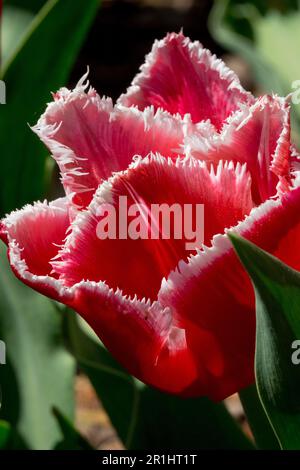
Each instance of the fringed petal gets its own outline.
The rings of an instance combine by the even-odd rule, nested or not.
[[[253,99],[252,95],[244,91],[237,76],[226,67],[224,63],[213,55],[198,42],[192,42],[181,33],[177,34],[168,34],[164,39],[155,42],[151,52],[146,58],[146,62],[141,68],[141,72],[136,76],[126,94],[120,96],[119,102],[126,106],[137,106],[142,110],[151,105],[168,111],[172,114],[178,113],[182,116],[189,112],[194,123],[209,119],[218,130],[222,128],[224,121],[239,107],[240,103],[251,103]]]

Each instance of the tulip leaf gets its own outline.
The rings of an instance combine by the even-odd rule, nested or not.
[[[256,296],[256,318],[257,322],[256,341],[255,369],[258,392],[272,426],[283,449],[300,449],[300,367],[296,352],[293,348],[300,339],[300,274],[253,244],[234,234],[229,234],[231,240],[237,253],[252,279]]]
[[[77,360],[80,368],[88,376],[105,408],[120,438],[127,449],[138,449],[161,448],[162,444],[166,448],[178,449],[183,448],[200,448],[205,449],[230,448],[253,449],[252,445],[239,428],[222,404],[215,404],[205,398],[189,399],[183,399],[163,393],[146,386],[129,375],[117,363],[83,321],[78,319],[73,312],[67,310],[65,331],[67,344]]]
[[[0,78],[6,82],[6,105],[1,106],[0,119],[1,155],[0,196],[0,215],[23,205],[28,202],[44,197],[46,177],[45,170],[47,153],[44,147],[30,129],[28,123],[34,125],[50,97],[50,92],[66,85],[68,76],[75,59],[99,6],[99,0],[48,0],[32,21],[30,26],[14,54],[4,66]]]
[[[93,450],[92,446],[82,437],[74,427],[71,421],[60,412],[60,410],[55,407],[53,409],[53,413],[55,417],[63,435],[63,440],[56,445],[55,450]]]
[[[52,302],[25,286],[14,277],[9,266],[6,255],[6,247],[1,243],[0,253],[0,339],[6,343],[6,365],[0,365],[0,383],[2,391],[2,406],[0,410],[0,417],[10,423],[16,430],[29,448],[38,449],[47,449],[52,448],[62,435],[51,412],[52,407],[56,406],[70,419],[73,415],[73,383],[75,367],[73,358],[67,353],[62,340],[62,320]]]

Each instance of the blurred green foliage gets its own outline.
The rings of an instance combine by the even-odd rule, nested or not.
[[[10,424],[6,422],[1,420],[0,423],[0,449],[3,449],[8,448],[8,444],[11,438],[11,428]]]
[[[1,108],[0,121],[0,130],[2,161],[2,170],[0,176],[0,215],[20,207],[26,203],[43,198],[46,191],[46,182],[49,177],[46,173],[46,150],[29,128],[28,124],[35,124],[50,98],[50,92],[66,84],[71,69],[81,45],[96,13],[100,0],[75,0],[48,0],[33,18],[29,25],[24,20],[24,11],[19,15],[11,14],[11,4],[6,2],[3,13],[4,23],[10,21],[9,26],[3,30],[18,30],[18,36],[14,44],[10,48],[11,55],[6,54],[6,60],[3,64],[1,75],[6,84],[7,90],[7,104]],[[4,35],[4,51],[8,48],[7,40]],[[29,2],[29,5],[37,6],[37,2]],[[21,21],[17,28],[12,25]],[[22,25],[26,29],[21,33]]]
[[[24,1],[5,1],[3,15],[3,45],[4,60],[0,77],[5,81],[7,90],[7,104],[0,107],[1,170],[0,177],[0,215],[34,200],[43,198],[46,192],[46,151],[29,128],[28,123],[35,123],[50,98],[50,92],[66,84],[70,71],[99,6],[99,0],[56,0],[40,1],[28,0]],[[59,408],[66,417],[72,419],[74,411],[74,383],[75,363],[63,344],[60,316],[49,300],[22,285],[13,275],[7,261],[5,247],[1,244],[0,295],[0,338],[7,343],[7,364],[0,367],[0,382],[2,390],[2,405],[0,415],[8,424],[2,423],[0,427],[0,445],[21,448],[20,442],[32,449],[49,449],[54,447],[61,438],[61,429],[51,412],[53,406]],[[17,440],[10,438],[10,430],[21,437]]]
[[[300,43],[300,11],[299,2],[295,0],[277,0],[269,1],[257,0],[253,1],[241,0],[215,0],[209,21],[211,32],[215,39],[227,49],[241,56],[251,67],[256,83],[260,92],[277,93],[284,96],[294,92],[293,84],[296,80],[300,80],[300,61],[298,60]],[[300,131],[300,104],[292,106],[292,114],[294,129],[294,139],[298,144]]]
[[[72,423],[69,419],[60,412],[60,410],[54,407],[53,410],[54,417],[55,417],[60,428],[63,438],[60,442],[56,445],[55,450],[93,450],[89,443],[77,432]]]
[[[0,367],[0,382],[2,390],[2,407],[0,411],[1,417],[17,428],[29,448],[44,449],[51,448],[59,438],[60,434],[51,412],[51,407],[55,405],[62,409],[69,417],[73,417],[74,407],[73,396],[74,362],[64,347],[61,331],[61,319],[51,302],[46,298],[36,293],[19,282],[9,268],[6,257],[6,249],[1,242],[0,251],[0,338],[5,341],[7,349],[7,364]]]

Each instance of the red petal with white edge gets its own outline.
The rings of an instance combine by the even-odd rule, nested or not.
[[[251,103],[254,99],[251,94],[244,91],[240,84],[238,77],[232,71],[227,68],[223,62],[214,56],[198,42],[192,42],[181,33],[179,34],[172,33],[167,35],[163,40],[155,41],[151,52],[146,58],[146,62],[141,68],[141,72],[136,76],[126,94],[120,96],[119,102],[127,106],[137,105],[141,110],[150,105],[164,109],[173,114],[180,113],[183,117],[186,113],[190,114],[194,123],[208,119],[220,130],[224,122],[232,112],[238,109],[240,103]]]
[[[73,203],[81,207],[85,207],[89,204],[96,189],[101,182],[111,176],[113,172],[127,169],[135,154],[145,156],[152,151],[157,151],[171,157],[177,156],[181,151],[180,147],[183,142],[183,135],[181,119],[160,110],[155,112],[153,108],[149,108],[142,112],[135,108],[128,109],[121,106],[114,107],[110,99],[101,99],[93,89],[85,92],[86,86],[81,81],[73,91],[62,89],[54,95],[54,102],[49,104],[45,113],[33,129],[49,149],[59,166],[62,176],[62,182],[67,194],[72,194]]]
[[[192,131],[188,130],[185,137],[185,153],[198,159],[217,164],[219,160],[226,160],[243,163],[247,163],[247,168],[251,174],[253,186],[253,198],[257,204],[271,197],[289,190],[291,183],[290,169],[293,152],[290,139],[290,107],[286,99],[275,96],[263,96],[256,101],[252,107],[243,106],[241,110],[233,115],[224,126],[220,134],[213,134],[209,126],[205,123]]]
[[[26,262],[29,270],[37,275],[49,275],[52,269],[49,262],[57,253],[66,235],[66,232],[70,224],[68,209],[65,197],[52,202],[50,204],[38,202],[33,205],[28,205],[18,211],[13,212],[1,221],[1,237],[8,241],[15,241],[19,246],[22,251],[22,256]]]
[[[184,204],[190,204],[195,208],[195,204],[204,204],[204,242],[209,243],[215,233],[223,232],[224,228],[234,225],[248,214],[253,206],[250,193],[251,181],[244,167],[239,165],[235,168],[232,164],[219,165],[217,172],[209,171],[205,163],[190,159],[185,161],[178,159],[175,163],[160,156],[151,155],[134,163],[128,171],[116,174],[109,182],[105,182],[98,190],[88,210],[80,213],[73,223],[73,229],[65,245],[60,253],[60,258],[51,264],[65,285],[71,286],[82,280],[105,281],[113,289],[119,288],[126,294],[155,299],[161,284],[162,278],[175,268],[179,260],[187,258],[190,252],[186,248],[185,229],[180,240],[171,235],[168,239],[130,239],[126,233],[127,239],[120,239],[117,233],[115,239],[100,240],[97,236],[97,226],[102,217],[99,212],[103,204],[108,203],[115,205],[117,218],[119,220],[119,196],[126,196],[128,207],[134,204],[146,205],[149,210],[146,217],[149,224],[152,204],[165,204],[169,207],[177,203],[184,213]],[[192,217],[194,225],[196,215],[194,210]],[[203,227],[203,223],[199,218],[197,224],[201,223],[200,231]],[[202,246],[203,239],[197,245]]]
[[[66,198],[62,198],[51,203],[41,202],[26,206],[21,210],[13,212],[0,222],[0,237],[8,246],[8,255],[11,266],[16,276],[31,287],[46,295],[58,299],[62,293],[63,287],[53,275],[52,268],[50,260],[56,256],[63,243],[70,224],[68,206]]]
[[[187,263],[181,262],[178,267],[162,285],[158,300],[162,306],[168,305],[178,326],[185,329],[187,345],[198,359],[194,361],[205,366],[207,372],[209,396],[215,400],[219,400],[251,384],[254,380],[255,318],[255,305],[253,289],[249,278],[233,250],[228,238],[224,235],[216,235],[212,246],[191,257]],[[298,248],[300,244],[300,187],[274,201],[267,201],[259,207],[252,210],[251,214],[233,230],[273,254],[295,269],[300,270],[300,257]],[[210,352],[211,362],[207,362],[207,350],[199,340],[199,334],[202,330],[212,338]],[[195,383],[191,390],[185,392],[194,394],[197,387]]]
[[[173,324],[171,313],[168,308],[162,308],[160,303],[124,297],[121,291],[109,289],[105,283],[83,282],[71,288],[75,295],[69,305],[79,312],[91,326],[117,360],[131,373],[144,382],[171,393],[180,394],[194,382],[199,373],[191,353],[187,347],[185,339],[185,331]],[[205,383],[203,379],[203,391],[205,395]]]

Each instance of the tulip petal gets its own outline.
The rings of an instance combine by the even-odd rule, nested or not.
[[[105,283],[81,282],[70,289],[75,293],[69,305],[82,315],[100,337],[103,342],[113,355],[129,372],[148,384],[170,393],[181,393],[193,383],[199,373],[195,365],[194,360],[186,346],[185,331],[177,327],[173,323],[170,309],[161,307],[159,303],[131,298],[124,296],[120,290],[113,291]],[[205,395],[205,385],[203,385],[203,392]]]
[[[157,299],[163,307],[168,305],[178,326],[185,329],[187,345],[198,359],[194,361],[205,365],[207,371],[209,396],[215,400],[219,400],[251,384],[254,380],[255,318],[255,303],[253,289],[249,278],[239,261],[226,235],[217,235],[214,239],[212,246],[189,258],[188,262],[181,262],[176,270],[163,283]],[[246,219],[235,227],[234,231],[276,256],[295,269],[300,269],[300,256],[294,248],[300,244],[300,218],[299,214],[300,196],[300,187],[284,195],[280,199],[267,201],[258,208],[254,208]],[[204,331],[215,340],[211,345],[211,364],[207,360],[207,349],[199,341],[199,331]],[[197,390],[197,383],[192,387]],[[190,389],[191,394],[196,392]]]
[[[49,149],[59,166],[62,176],[62,182],[67,194],[72,196],[73,203],[82,208],[87,206],[99,184],[111,176],[113,172],[126,169],[136,154],[145,156],[151,151],[160,152],[167,156],[174,157],[181,151],[180,146],[183,142],[182,124],[180,119],[172,116],[162,110],[154,111],[153,107],[142,112],[135,108],[128,109],[121,106],[114,107],[110,99],[100,98],[92,88],[85,92],[87,86],[82,80],[72,92],[64,88],[54,95],[54,101],[48,105],[47,110],[33,129]]]
[[[165,391],[185,396],[206,395],[215,400],[219,400],[248,385],[254,380],[253,367],[255,324],[254,297],[250,281],[225,235],[215,237],[211,248],[207,248],[190,257],[187,262],[180,261],[178,268],[163,282],[157,299],[153,302],[125,296],[119,289],[113,290],[103,282],[92,282],[82,281],[69,288],[49,274],[48,259],[53,253],[46,250],[46,257],[41,253],[40,265],[37,258],[30,260],[30,249],[34,250],[35,242],[42,249],[47,240],[51,245],[63,239],[68,218],[65,201],[55,202],[49,205],[38,203],[8,217],[1,223],[1,236],[9,245],[9,257],[13,270],[22,281],[37,290],[74,308],[86,319],[116,358],[133,374],[145,382]],[[268,201],[253,210],[245,220],[236,226],[234,230],[278,257],[295,269],[300,269],[300,257],[293,248],[300,240],[300,219],[299,214],[300,188],[296,188],[279,199]],[[80,229],[78,221],[73,223],[73,232],[77,230],[76,245],[80,239]],[[142,174],[149,162],[145,160],[136,167]],[[43,274],[36,275],[29,270],[26,262]],[[42,240],[39,228],[44,227]],[[96,251],[92,262],[97,263]],[[86,222],[91,223],[92,219],[86,218]],[[84,211],[76,217],[83,217]],[[141,274],[136,270],[136,278]],[[71,247],[69,238],[67,248]]]
[[[185,153],[198,159],[217,164],[219,160],[226,160],[243,163],[247,163],[247,167],[251,174],[253,187],[252,188],[254,201],[258,204],[269,198],[288,190],[291,185],[290,169],[293,151],[291,147],[290,134],[290,107],[285,99],[274,96],[263,96],[256,101],[254,105],[250,107],[244,106],[228,120],[220,134],[213,134],[208,126],[204,123],[186,134],[185,141]]]
[[[1,221],[1,238],[5,238],[8,243],[13,240],[20,245],[23,256],[30,270],[37,275],[49,275],[52,269],[49,262],[57,253],[66,235],[66,232],[70,224],[66,199],[64,198],[55,201],[49,204],[37,202],[33,206],[27,205],[21,210],[13,212]]]
[[[173,33],[168,35],[162,40],[156,41],[151,52],[146,58],[146,62],[141,68],[141,72],[136,76],[126,94],[120,96],[119,102],[126,106],[137,105],[141,110],[150,105],[167,110],[172,114],[179,112],[182,117],[188,112],[195,123],[204,120],[210,119],[211,123],[220,131],[224,122],[232,112],[238,109],[240,103],[251,103],[253,99],[252,95],[244,91],[237,76],[225,66],[223,62],[214,56],[198,42],[192,42],[181,33],[177,34]]]
[[[168,208],[175,204],[179,204],[182,218],[184,204],[204,204],[204,242],[209,243],[214,233],[223,233],[225,227],[233,226],[247,215],[253,206],[250,193],[251,181],[245,167],[238,165],[235,169],[232,164],[220,164],[216,172],[209,170],[205,164],[191,159],[185,161],[178,159],[175,163],[156,154],[144,159],[137,159],[126,172],[118,173],[99,188],[88,210],[80,213],[74,221],[72,231],[60,254],[60,258],[52,263],[54,269],[60,276],[65,285],[71,286],[83,280],[96,281],[105,281],[113,289],[119,288],[126,294],[155,299],[161,283],[161,279],[174,269],[180,259],[186,259],[190,252],[186,246],[185,227],[178,240],[173,238],[171,233],[169,239],[150,239],[131,239],[127,232],[122,240],[117,232],[113,237],[100,240],[97,234],[98,224],[101,219],[99,211],[104,204],[113,204],[118,219],[121,212],[119,208],[119,196],[127,196],[127,206],[138,203],[145,204],[150,213],[154,204],[166,204]],[[148,225],[151,214],[146,216]],[[199,231],[203,229],[201,220],[201,227],[196,227]],[[198,246],[202,246],[202,238]],[[191,216],[195,216],[195,211]]]
[[[115,292],[104,283],[82,282],[70,288],[65,287],[51,272],[50,258],[56,255],[59,248],[58,244],[62,244],[69,222],[68,209],[65,198],[49,204],[38,203],[11,214],[1,222],[0,237],[8,246],[8,256],[13,271],[20,280],[37,291],[76,309],[97,332],[114,355],[130,372],[146,382],[173,393],[180,393],[195,380],[196,368],[185,341],[185,332],[173,325],[169,309],[161,307],[158,303],[124,297],[119,289]]]
[[[0,222],[0,237],[8,246],[8,255],[11,266],[16,276],[31,287],[46,295],[58,299],[60,296],[59,292],[64,288],[55,277],[50,262],[51,259],[56,256],[64,241],[70,223],[68,205],[66,198],[61,198],[49,204],[46,202],[38,202],[33,205],[28,205],[18,211],[13,212]]]

